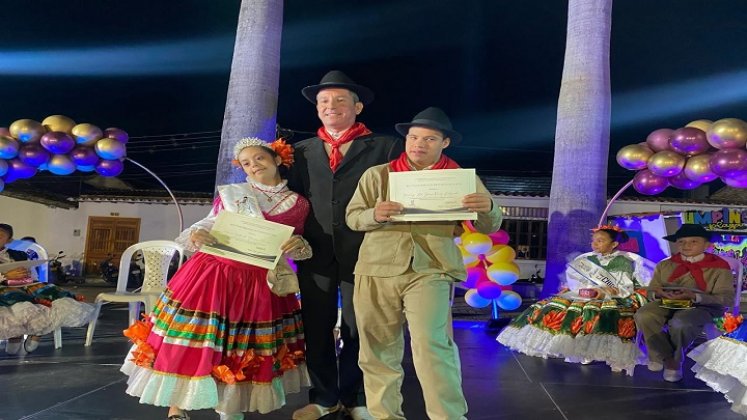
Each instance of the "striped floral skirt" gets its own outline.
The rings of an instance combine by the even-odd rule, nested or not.
[[[634,320],[634,312],[646,302],[646,297],[637,292],[627,298],[576,300],[568,299],[560,295],[536,302],[513,320],[499,335],[497,340],[509,348],[532,356],[543,357],[562,357],[571,362],[580,362],[586,360],[604,361],[615,370],[625,370],[631,375],[636,364],[642,361],[642,355],[635,341],[637,332]]]
[[[176,273],[148,319],[135,324],[124,332],[135,343],[121,371],[129,376],[127,394],[139,397],[141,403],[192,410],[212,408],[221,413],[230,414],[255,411],[265,413],[284,406],[286,393],[297,392],[309,383],[305,365],[303,330],[299,302],[294,295],[280,297],[272,294],[266,280],[267,270],[198,252]]]

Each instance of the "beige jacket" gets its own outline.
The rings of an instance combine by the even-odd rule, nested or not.
[[[369,168],[363,175],[353,196],[346,209],[346,222],[352,230],[366,232],[360,250],[354,274],[381,277],[390,277],[402,274],[410,267],[417,273],[443,273],[459,280],[465,280],[466,274],[461,254],[454,242],[454,232],[457,222],[415,222],[379,223],[374,220],[374,208],[377,202],[389,200],[388,187],[389,164],[384,164]],[[501,209],[495,204],[488,214],[478,214],[478,219],[473,223],[478,232],[489,233],[499,230],[502,219]],[[477,191],[481,193],[489,193],[478,177],[477,182]]]
[[[718,268],[703,268],[704,279],[707,285],[705,293],[700,294],[700,300],[697,304],[706,305],[711,305],[732,306],[734,301],[735,295],[734,279],[731,270]],[[670,286],[680,286],[692,288],[697,288],[694,277],[688,273],[671,282],[667,281],[678,265],[667,258],[658,263],[655,269],[653,277],[649,285],[651,288]]]

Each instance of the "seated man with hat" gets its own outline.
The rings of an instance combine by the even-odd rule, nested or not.
[[[635,315],[635,321],[638,329],[643,333],[648,351],[648,366],[650,371],[659,371],[664,369],[663,378],[669,382],[676,382],[682,379],[682,364],[685,352],[692,343],[702,332],[704,328],[715,317],[721,316],[734,299],[733,277],[728,263],[718,256],[705,252],[710,245],[711,234],[701,225],[691,224],[683,224],[675,234],[663,237],[668,241],[675,242],[679,252],[671,257],[660,262],[656,267],[649,289],[655,293],[655,299],[638,310]]]
[[[453,130],[449,119],[441,109],[431,107],[416,115],[410,123],[396,124],[397,131],[405,136],[405,152],[389,163],[372,167],[363,174],[346,212],[346,220],[351,229],[365,232],[355,270],[354,302],[360,335],[359,365],[363,371],[368,408],[373,417],[379,419],[403,419],[401,386],[404,374],[401,364],[404,350],[403,325],[407,322],[410,333],[414,367],[423,391],[428,418],[448,420],[464,419],[468,408],[462,390],[461,371],[457,347],[450,335],[450,293],[453,282],[466,279],[465,268],[453,237],[458,221],[396,222],[391,219],[405,210],[401,203],[390,201],[388,182],[391,172],[460,168],[457,164],[441,152],[451,143],[458,142],[462,135]],[[502,217],[500,208],[492,202],[490,194],[477,178],[476,192],[466,194],[462,199],[462,207],[477,213],[475,229],[486,234],[499,229]]]

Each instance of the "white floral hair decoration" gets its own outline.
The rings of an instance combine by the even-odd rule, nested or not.
[[[275,152],[275,154],[281,158],[281,164],[289,168],[294,162],[293,151],[294,153],[293,147],[285,142],[285,140],[281,138],[269,143],[255,137],[247,137],[239,140],[234,147],[234,156],[233,163],[238,166],[238,156],[242,150],[248,147],[264,147]]]

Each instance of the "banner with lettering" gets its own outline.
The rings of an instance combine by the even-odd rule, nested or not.
[[[703,225],[708,231],[747,231],[747,209],[742,209],[722,208],[722,209],[710,211],[683,211],[680,216],[682,223],[699,224]]]

